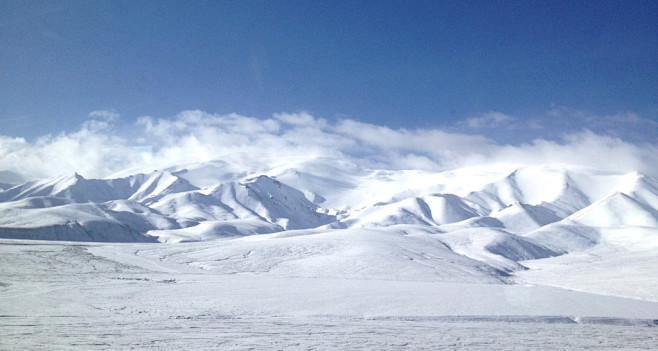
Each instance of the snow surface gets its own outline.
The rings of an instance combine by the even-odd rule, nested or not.
[[[0,243],[0,349],[249,349],[424,349],[428,350],[461,348],[478,350],[497,349],[651,349],[655,346],[657,302],[593,294],[534,284],[515,285],[413,280],[411,276],[376,279],[322,272],[323,262],[313,262],[273,269],[268,265],[295,262],[290,256],[307,257],[309,249],[292,250],[280,262],[272,262],[290,243],[272,244],[278,240],[263,240],[271,245],[259,253],[244,252],[249,241],[236,245],[229,240],[200,243],[162,244],[105,244],[32,241],[4,239]],[[252,260],[243,261],[237,255],[254,256]],[[258,263],[266,256],[269,263]]]
[[[281,163],[269,169],[245,170],[224,161],[184,165],[146,174],[120,173],[108,179],[88,179],[76,174],[2,187],[0,202],[0,349],[69,348],[144,348],[164,346],[206,348],[350,348],[373,349],[464,347],[469,349],[512,348],[504,342],[540,349],[557,342],[558,348],[597,347],[651,348],[658,311],[658,181],[636,172],[619,174],[572,166],[489,165],[440,172],[372,170],[329,158]],[[578,327],[580,340],[569,340],[574,322]],[[515,331],[493,341],[490,336],[511,329]],[[360,339],[354,330],[372,333]],[[304,336],[291,329],[308,331]],[[210,332],[224,336],[219,341]]]

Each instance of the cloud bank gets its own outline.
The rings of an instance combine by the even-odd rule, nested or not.
[[[466,120],[455,128],[439,129],[395,129],[348,119],[333,121],[317,118],[306,112],[276,114],[266,120],[234,114],[220,115],[196,110],[183,112],[172,118],[141,117],[131,125],[121,124],[118,114],[105,111],[91,112],[90,119],[74,132],[43,136],[32,142],[23,139],[0,136],[0,170],[5,177],[12,173],[27,179],[42,178],[77,172],[88,178],[102,178],[127,169],[144,172],[176,165],[217,160],[230,162],[251,171],[263,170],[292,161],[320,157],[336,158],[371,168],[441,170],[494,163],[537,164],[572,164],[612,171],[638,171],[658,177],[658,146],[650,141],[630,142],[612,134],[583,129],[562,134],[556,138],[538,138],[518,144],[508,144],[484,135],[497,127],[505,127],[507,131],[522,130],[517,119],[501,113],[492,113]],[[634,114],[624,120],[634,124],[651,123]],[[599,119],[605,123],[612,123],[623,115]]]

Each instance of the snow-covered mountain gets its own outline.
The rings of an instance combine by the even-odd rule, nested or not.
[[[137,242],[184,242],[245,237],[229,247],[247,266],[286,271],[306,262],[320,275],[347,274],[366,276],[377,273],[384,261],[396,267],[410,276],[428,270],[449,280],[450,271],[461,280],[494,281],[505,280],[508,273],[524,269],[519,262],[563,255],[606,244],[638,246],[648,235],[629,236],[636,239],[621,241],[605,234],[615,229],[655,234],[658,225],[658,181],[638,173],[617,174],[574,166],[534,166],[500,165],[465,168],[442,172],[374,170],[331,159],[303,161],[256,173],[219,161],[175,167],[146,174],[131,174],[127,171],[107,179],[87,179],[77,174],[14,185],[0,191],[0,237],[51,240]],[[264,244],[274,237],[277,244]],[[207,260],[206,268],[213,266],[212,260]]]

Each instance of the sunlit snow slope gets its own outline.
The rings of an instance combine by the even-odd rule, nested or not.
[[[571,257],[606,248],[609,255],[655,249],[658,235],[658,181],[638,173],[617,174],[574,166],[529,167],[506,165],[467,168],[441,172],[374,170],[331,159],[317,159],[296,162],[256,174],[219,161],[175,167],[147,174],[124,175],[111,179],[87,179],[77,174],[9,186],[0,192],[0,237],[20,239],[127,242],[196,242],[224,238],[222,245],[211,245],[184,256],[187,262],[200,268],[230,272],[275,272],[292,276],[309,276],[461,281],[496,283],[509,281],[511,273],[525,271],[529,261],[545,262],[553,257]],[[167,259],[175,259],[177,250],[173,248]]]

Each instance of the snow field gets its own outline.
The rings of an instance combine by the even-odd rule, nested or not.
[[[228,274],[193,267],[199,243],[170,245],[136,244],[95,244],[91,245],[3,240],[0,244],[0,349],[81,349],[136,348],[175,349],[204,348],[240,349],[248,348],[331,349],[455,349],[543,349],[547,348],[650,349],[655,345],[654,317],[658,311],[658,303],[577,292],[542,286],[414,281],[292,277],[274,272],[251,272]],[[190,254],[187,264],[170,258],[170,249],[182,260],[184,247]]]
[[[373,170],[327,159],[286,161],[256,170],[245,170],[223,161],[180,166],[144,174],[127,171],[113,179],[86,179],[77,174],[10,186],[0,192],[0,349],[206,348],[363,349],[488,349],[605,348],[652,349],[658,310],[658,182],[637,172],[620,174],[564,165],[525,167],[521,165],[495,165],[440,172]]]

